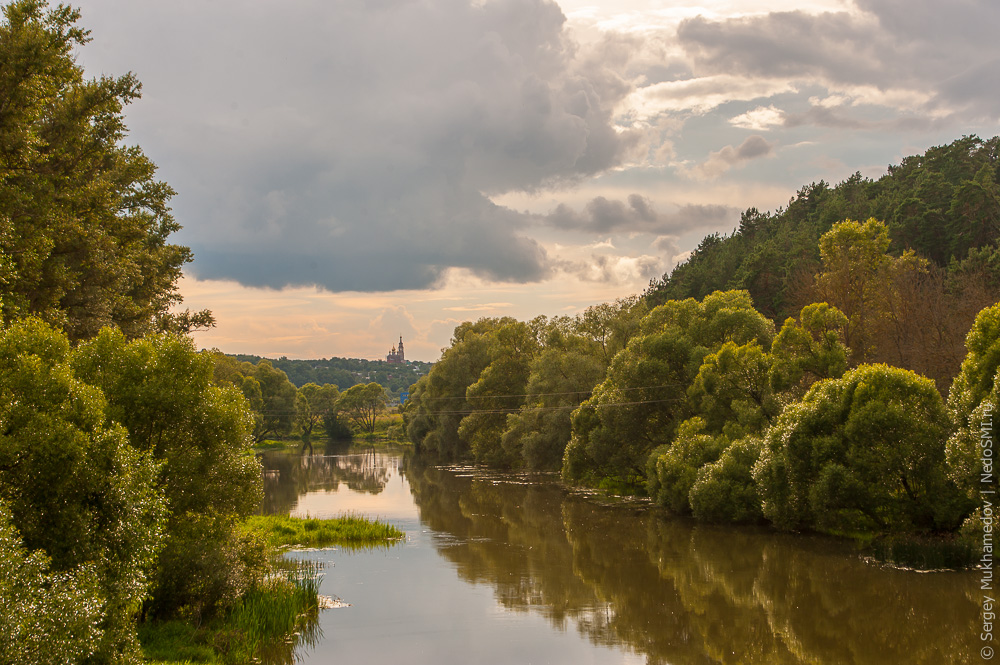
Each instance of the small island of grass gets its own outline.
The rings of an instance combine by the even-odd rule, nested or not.
[[[274,515],[250,516],[245,523],[246,527],[263,535],[271,546],[286,548],[325,547],[336,545],[350,547],[371,547],[389,544],[403,538],[405,534],[395,526],[356,515],[345,515],[334,519],[300,518]]]

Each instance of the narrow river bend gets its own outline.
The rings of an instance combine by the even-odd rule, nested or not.
[[[610,505],[598,498],[566,490],[551,476],[499,474],[473,468],[432,466],[401,452],[302,457],[277,454],[266,455],[266,512],[327,517],[353,512],[391,522],[406,532],[406,541],[391,548],[352,552],[340,549],[300,552],[291,556],[322,562],[325,569],[321,592],[351,605],[321,612],[319,642],[298,648],[296,662],[312,664],[396,662],[414,665],[547,663],[796,664],[939,664],[980,662],[978,628],[981,596],[976,572],[919,573],[887,569],[863,562],[848,544],[826,538],[780,534],[764,529],[709,527],[666,517],[644,502]]]

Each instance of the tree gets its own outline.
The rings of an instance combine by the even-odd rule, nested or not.
[[[802,308],[798,321],[788,318],[775,338],[771,348],[772,364],[770,371],[770,380],[773,390],[780,392],[790,391],[799,398],[817,380],[841,377],[846,370],[849,351],[843,342],[843,334],[847,324],[847,318],[840,310],[825,303],[813,303]]]
[[[947,443],[947,464],[949,476],[965,493],[969,500],[978,504],[981,490],[996,490],[998,470],[995,459],[986,458],[986,440],[994,441],[994,419],[1000,400],[1000,329],[1000,303],[982,310],[976,318],[966,340],[967,353],[959,373],[951,387],[947,406],[954,429]]]
[[[412,390],[403,415],[408,437],[419,451],[437,454],[449,459],[462,459],[471,456],[470,443],[459,434],[460,424],[471,408],[467,398],[467,389],[480,378],[482,371],[491,363],[489,334],[500,324],[498,319],[484,318],[474,323],[466,321],[455,328],[450,346],[443,351],[440,361],[435,364],[427,375],[419,379]]]
[[[133,622],[149,589],[154,560],[161,547],[166,505],[157,484],[157,464],[150,452],[131,446],[125,428],[109,419],[110,408],[102,391],[75,371],[68,337],[37,319],[28,319],[0,329],[0,422],[5,423],[0,438],[0,500],[9,510],[9,519],[27,550],[45,552],[28,563],[41,575],[49,560],[53,571],[66,574],[66,588],[94,591],[100,608],[92,649],[95,662],[135,662],[139,655]],[[81,619],[74,610],[65,617],[71,624]]]
[[[815,383],[800,402],[788,406],[765,437],[765,445],[752,474],[763,501],[763,515],[780,529],[810,528],[847,533],[919,530],[956,527],[955,488],[944,477],[944,442],[950,427],[944,405],[932,382],[909,371],[884,365],[862,365],[839,378]]]
[[[704,419],[710,431],[725,434],[732,439],[738,438],[745,433],[760,433],[780,411],[780,403],[774,392],[769,379],[772,363],[770,355],[764,351],[755,339],[746,344],[740,345],[728,340],[716,351],[706,356],[688,391],[693,407]]]
[[[79,11],[62,5],[49,10],[43,0],[17,0],[4,7],[0,33],[0,202],[0,304],[5,320],[34,314],[63,328],[73,341],[93,336],[105,325],[116,324],[131,338],[161,328],[188,328],[212,324],[209,312],[170,314],[169,309],[182,300],[176,288],[183,264],[191,260],[190,249],[166,242],[179,227],[169,212],[168,202],[174,191],[155,177],[155,166],[138,147],[126,147],[123,107],[139,97],[140,84],[132,74],[86,81],[73,53],[89,41],[88,32],[77,25]]]
[[[515,412],[523,403],[532,360],[538,350],[537,333],[530,325],[505,317],[486,337],[490,361],[477,380],[466,389],[466,400],[469,404],[469,413],[463,418],[458,431],[459,436],[468,443],[476,461],[497,466],[510,466],[520,461],[520,451],[513,447],[505,449],[502,444],[502,437],[507,425],[507,416]]]
[[[871,217],[863,224],[853,220],[846,220],[837,224],[820,238],[819,247],[824,269],[816,278],[817,293],[820,299],[831,303],[844,313],[847,320],[844,332],[844,343],[852,350],[857,363],[871,358],[874,353],[877,329],[882,311],[880,292],[886,281],[892,260],[887,253],[890,243],[887,226]]]
[[[51,663],[79,663],[94,655],[101,640],[101,592],[93,565],[84,564],[60,573],[51,571],[51,561],[42,550],[27,551],[11,521],[11,514],[0,502],[0,599],[0,633],[5,637],[0,643],[0,662],[24,665],[47,665]]]
[[[639,332],[611,362],[604,380],[573,414],[573,435],[564,457],[563,476],[567,481],[597,483],[603,478],[616,478],[627,483],[640,484],[646,480],[648,458],[653,450],[672,441],[678,425],[693,414],[687,391],[706,356],[729,341],[739,346],[755,341],[762,348],[769,348],[774,334],[773,324],[754,309],[751,299],[745,291],[714,292],[700,302],[694,300],[670,301],[653,309],[640,321]]]
[[[321,386],[315,383],[308,383],[299,388],[296,398],[296,424],[299,428],[304,438],[309,438],[316,424],[322,421],[331,414],[335,413],[340,393],[336,385],[332,384],[325,384]]]
[[[721,454],[717,460],[701,467],[688,494],[688,501],[695,518],[702,521],[739,523],[756,522],[762,520],[761,500],[752,475],[752,471],[759,458],[763,441],[757,436],[748,436],[730,444]]]
[[[706,423],[702,418],[696,416],[685,421],[679,426],[676,437],[669,445],[662,446],[650,455],[647,470],[649,494],[659,503],[676,513],[683,514],[690,512],[689,494],[702,467],[717,460],[730,443],[726,435],[705,433]]]
[[[297,390],[282,370],[275,368],[267,359],[262,359],[256,365],[242,363],[243,375],[256,381],[256,389],[250,383],[243,392],[253,394],[259,389],[261,404],[259,416],[255,421],[253,436],[255,442],[262,442],[269,436],[286,436],[291,433],[296,413],[296,400]]]
[[[386,409],[386,393],[380,384],[372,382],[367,384],[358,384],[341,393],[337,403],[337,408],[348,416],[360,429],[374,434],[377,416]]]
[[[561,468],[564,451],[571,438],[571,413],[590,393],[594,386],[603,378],[606,368],[603,358],[605,348],[576,333],[566,333],[558,328],[554,328],[546,335],[545,346],[531,361],[524,404],[517,414],[508,414],[502,440],[502,447],[513,456],[518,456],[528,469],[557,471]]]
[[[263,545],[240,531],[238,521],[256,510],[262,498],[262,470],[252,451],[253,418],[243,395],[233,387],[213,384],[215,361],[211,353],[198,353],[189,338],[173,335],[153,335],[130,342],[121,331],[108,328],[76,349],[71,362],[77,375],[101,389],[107,400],[106,422],[123,425],[133,449],[152,456],[159,464],[158,482],[170,508],[166,544],[159,558],[151,608],[158,617],[181,613],[206,618],[230,604],[263,575],[265,566]]]

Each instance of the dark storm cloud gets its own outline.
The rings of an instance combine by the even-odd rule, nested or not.
[[[177,219],[186,226],[179,239],[195,249],[194,273],[200,278],[231,278],[248,285],[274,287],[313,283],[330,290],[382,290],[431,286],[450,267],[466,268],[487,278],[525,282],[544,278],[551,270],[550,259],[537,243],[524,235],[526,216],[493,204],[487,196],[574,181],[617,165],[637,137],[613,128],[610,109],[630,91],[628,83],[566,40],[562,11],[547,0],[327,2],[134,3],[121,0],[83,7],[84,23],[94,30],[95,45],[112,35],[115,39],[81,58],[92,74],[119,69],[110,63],[126,63],[144,82],[145,99],[130,114],[130,125],[143,136],[143,148],[161,164],[162,174],[180,193],[174,202]],[[135,31],[134,25],[156,25],[156,31]]]
[[[560,204],[550,213],[542,218],[542,222],[555,228],[598,233],[648,233],[658,235],[678,235],[688,231],[717,226],[738,217],[738,210],[722,205],[685,205],[670,213],[661,213],[655,210],[650,200],[638,194],[631,194],[626,202],[597,197],[588,202],[580,212],[564,204]]]
[[[973,0],[944,4],[936,0],[859,0],[860,13],[830,12],[813,15],[799,11],[714,21],[701,17],[686,20],[679,26],[678,37],[700,75],[715,73],[738,74],[750,77],[816,80],[837,86],[870,86],[878,90],[905,90],[929,94],[931,99],[915,112],[953,112],[966,118],[997,119],[1000,95],[996,63],[1000,57],[1000,43],[994,32],[1000,21],[1000,4],[988,0]],[[828,111],[797,119],[835,127],[835,123],[851,128],[852,121]]]

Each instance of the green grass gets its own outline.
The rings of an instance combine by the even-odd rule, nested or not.
[[[187,622],[175,621],[140,623],[138,632],[146,662],[156,665],[187,665],[195,663],[220,663],[219,655],[212,645],[215,631],[197,627]]]
[[[333,545],[352,547],[369,547],[391,544],[403,538],[404,533],[394,526],[376,520],[372,520],[356,515],[346,515],[335,519],[296,518],[285,516],[251,516],[244,522],[248,529],[260,532],[273,547],[325,547]]]
[[[319,567],[315,563],[299,561],[282,561],[278,570],[260,584],[249,590],[223,615],[203,626],[196,626],[184,621],[149,622],[139,625],[139,636],[146,662],[155,665],[193,665],[203,663],[231,664],[257,662],[266,657],[267,662],[292,662],[294,648],[301,643],[314,646],[320,635],[318,620],[318,593],[320,581]],[[297,639],[289,639],[294,634]]]

